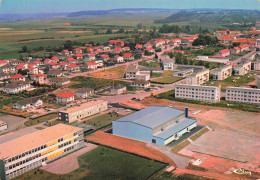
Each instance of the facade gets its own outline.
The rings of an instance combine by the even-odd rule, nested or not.
[[[33,74],[35,75],[31,75],[30,78],[34,81],[41,83],[40,84],[45,82],[46,78],[46,75],[44,74]]]
[[[126,92],[127,88],[126,90],[126,86],[121,85],[117,85],[117,86],[110,88],[110,93],[113,94],[121,94],[125,92]]]
[[[73,64],[71,64],[67,66],[67,70],[71,72],[79,72],[80,70],[80,69],[79,65]]]
[[[245,61],[247,62],[242,62],[242,63],[235,66],[233,66],[233,69],[236,75],[244,75],[250,72],[251,70],[251,61]]]
[[[259,88],[260,88],[260,75],[257,75],[256,78],[256,87]]]
[[[174,68],[174,66],[175,58],[171,59],[173,58],[169,58],[169,56],[163,56],[162,58],[161,56],[160,63],[163,70],[171,70],[171,72]]]
[[[10,83],[3,87],[3,91],[7,93],[14,94],[27,90],[30,90],[31,88],[31,86],[29,82],[21,81],[18,81]]]
[[[56,96],[56,100],[57,102],[68,103],[74,101],[75,95],[77,94],[71,93],[63,92],[65,93],[61,93],[57,95]]]
[[[0,121],[0,133],[6,132],[8,128],[8,126],[6,122],[2,121]]]
[[[13,104],[13,108],[16,109],[24,110],[32,107],[37,108],[41,108],[43,104],[42,100],[40,100],[40,99],[36,97],[37,98],[31,98],[22,100],[17,102]]]
[[[76,91],[76,95],[77,97],[86,98],[90,96],[94,95],[94,89],[86,88],[81,88],[83,89],[78,89],[80,90]]]
[[[10,74],[8,74],[0,72],[0,79],[1,81],[7,79],[9,79],[11,77]]]
[[[141,80],[136,80],[132,82],[131,82],[130,86],[137,88],[144,89],[150,88],[150,82],[149,81]]]
[[[193,119],[188,117],[188,109],[185,111],[179,110],[171,107],[163,106],[151,106],[141,110],[119,119],[112,122],[112,130],[114,135],[120,136],[145,142],[157,144],[162,146],[166,145],[171,142],[178,139],[180,137],[185,133],[189,132],[192,129],[197,126],[197,121]]]
[[[188,76],[187,79],[188,84],[195,85],[200,85],[206,83],[209,79],[209,69],[205,69],[201,71],[193,74],[193,75]]]
[[[193,74],[194,72],[193,68],[191,68],[186,70],[174,72],[173,75],[175,77],[186,77]]]
[[[64,74],[61,70],[55,69],[56,70],[52,70],[48,71],[47,75],[49,76],[56,77],[60,77],[64,75]]]
[[[175,92],[175,97],[178,98],[189,99],[202,101],[214,103],[220,101],[220,91],[221,93],[220,87],[210,86],[206,86],[194,85],[178,84],[180,85],[176,85]]]
[[[92,70],[97,69],[97,64],[94,60],[93,62],[86,62],[87,68],[90,69],[94,69]]]
[[[102,100],[97,100],[95,101],[91,101],[78,105],[76,105],[65,110],[61,111],[58,112],[58,116],[59,120],[65,121],[69,123],[71,123],[79,120],[83,118],[85,118],[103,111],[107,110],[107,102]]]
[[[260,60],[255,61],[251,62],[253,63],[253,67],[254,69],[252,70],[260,70]]]
[[[11,77],[11,78],[13,82],[16,81],[25,81],[25,76],[21,75],[22,74],[17,74],[12,76]]]
[[[249,88],[243,87],[232,87],[228,86],[230,87],[226,87],[226,100],[229,101],[233,101],[245,103],[260,104],[260,89]]]
[[[129,65],[128,65],[126,70],[125,73],[125,78],[128,79],[135,79],[136,75],[140,73],[139,67],[138,64],[131,64]]]
[[[57,124],[57,125],[32,133],[4,143],[0,145],[0,179],[5,180],[11,179],[20,175],[26,172],[41,166],[60,157],[84,146],[83,132],[82,128],[75,127],[63,124]]]
[[[227,65],[229,66],[225,66],[221,68],[216,68],[218,69],[213,70],[213,80],[223,80],[231,76],[232,76],[232,65]]]
[[[15,73],[16,70],[15,66],[8,64],[5,65],[0,67],[0,72],[9,73]]]

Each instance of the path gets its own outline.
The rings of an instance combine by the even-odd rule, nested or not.
[[[173,161],[174,161],[174,162],[178,168],[185,169],[188,164],[191,160],[191,159],[180,155],[174,154],[176,153],[171,152],[170,148],[164,147],[166,146],[161,146],[154,144],[147,144],[147,146],[159,151],[167,156]]]
[[[40,168],[41,169],[47,171],[51,173],[58,174],[66,174],[71,172],[79,168],[78,157],[98,147],[96,145],[89,143],[84,143],[84,144],[86,147],[70,154],[46,165]]]

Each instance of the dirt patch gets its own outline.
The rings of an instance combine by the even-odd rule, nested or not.
[[[85,139],[92,141],[108,146],[110,146],[125,151],[143,156],[153,159],[163,162],[168,163],[175,166],[174,162],[173,161],[169,159],[169,157],[158,151],[154,149],[147,146],[146,146],[148,143],[143,142],[130,139],[117,136],[110,134],[109,134],[99,131],[96,132],[86,137],[88,138]]]
[[[58,89],[54,91],[53,90],[53,94],[57,94],[55,95],[65,92],[74,93],[78,90],[76,89],[68,88],[62,89],[60,88]]]
[[[0,31],[11,30],[13,28],[0,28]]]
[[[13,104],[10,104],[8,105],[3,106],[3,110],[2,108],[1,112],[5,112],[11,114],[21,116],[28,117],[36,113],[30,112],[26,112],[21,110],[15,109],[12,108]]]
[[[100,71],[88,74],[95,77],[111,78],[123,78],[126,66],[120,66],[118,67],[112,68],[105,70]]]

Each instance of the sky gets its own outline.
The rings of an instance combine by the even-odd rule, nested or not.
[[[260,0],[0,0],[0,14],[18,14],[25,13],[23,14],[38,13],[50,13],[71,12],[89,10],[103,10],[107,9],[128,8],[159,8],[180,9],[203,8],[211,8],[234,9],[256,9],[260,10]]]

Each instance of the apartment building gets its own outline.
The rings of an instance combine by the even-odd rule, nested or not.
[[[257,60],[252,62],[253,64],[253,69],[256,70],[260,70],[260,60]]]
[[[11,83],[10,83],[3,87],[3,92],[9,93],[11,94],[15,94],[26,90],[30,90],[31,88],[31,86],[29,82],[21,81],[16,81]]]
[[[144,89],[150,88],[150,82],[149,81],[141,80],[133,80],[135,81],[131,82],[130,86],[133,87],[137,88]]]
[[[232,65],[227,65],[229,66],[225,66],[221,68],[216,68],[218,69],[213,70],[213,80],[223,80],[231,76],[232,76]]]
[[[178,98],[189,99],[202,101],[214,103],[220,101],[220,91],[221,93],[220,87],[210,86],[206,86],[194,85],[178,84],[180,85],[176,85],[175,92],[175,97]]]
[[[175,58],[171,58],[168,56],[162,56],[160,60],[160,64],[163,70],[171,70],[171,72],[174,68],[174,66]]]
[[[209,69],[205,69],[203,70],[198,72],[193,74],[193,75],[188,76],[187,79],[188,84],[193,85],[200,85],[206,83],[209,79]]]
[[[8,127],[7,123],[3,121],[0,121],[0,133],[2,133],[6,131],[7,131]]]
[[[228,86],[230,87],[226,87],[226,100],[229,101],[233,101],[245,103],[249,103],[260,104],[260,89],[249,88],[245,87],[232,87]]]
[[[235,66],[233,66],[234,71],[236,75],[244,75],[250,72],[251,70],[251,61],[243,61],[242,63]]]
[[[57,102],[68,103],[74,101],[75,95],[77,94],[72,93],[64,92],[56,95],[56,100]]]
[[[76,91],[76,95],[77,97],[86,98],[90,96],[94,95],[94,89],[88,88],[82,88]]]
[[[58,112],[58,119],[70,123],[81,119],[98,113],[103,111],[107,110],[107,101],[99,100],[95,100],[97,101],[92,101],[88,102],[78,105],[73,106],[65,110],[61,111]]]
[[[256,78],[256,87],[259,88],[260,88],[260,75],[257,75]]]
[[[84,129],[63,124],[57,124],[57,125],[20,137],[4,143],[0,145],[0,179],[5,180],[11,179],[24,173],[31,170],[71,152],[82,147],[84,142],[83,135],[83,130]]]

